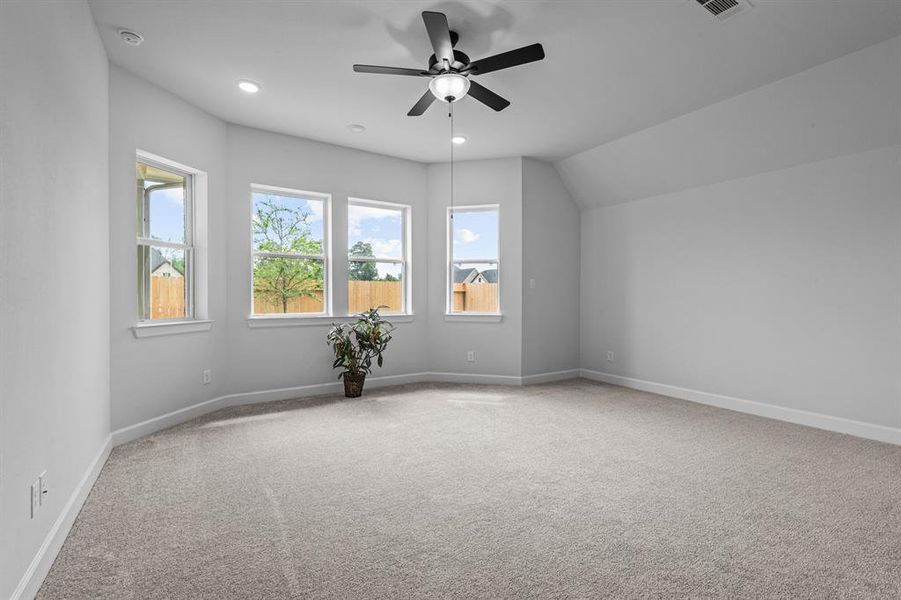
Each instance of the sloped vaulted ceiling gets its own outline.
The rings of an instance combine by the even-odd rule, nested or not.
[[[571,194],[582,209],[611,205],[871,149],[901,144],[901,37],[897,37],[738,96],[566,158],[556,164]]]

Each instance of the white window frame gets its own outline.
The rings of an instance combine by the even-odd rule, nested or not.
[[[390,263],[401,265],[401,278],[403,285],[402,307],[400,311],[386,312],[385,315],[412,315],[412,259],[411,250],[412,246],[411,239],[412,207],[408,205],[350,197],[347,204],[348,208],[347,214],[348,229],[350,221],[349,214],[351,206],[371,207],[401,212],[401,226],[402,246],[400,259],[381,257],[350,257],[349,240],[347,251],[348,274],[351,263],[356,262]]]
[[[143,310],[136,317],[136,325],[132,328],[136,337],[149,337],[179,333],[189,333],[209,330],[213,321],[208,318],[207,305],[207,229],[206,225],[208,182],[207,173],[201,170],[137,148],[135,155],[135,161],[175,173],[186,178],[185,211],[185,243],[167,242],[150,238],[149,230],[143,223],[147,222],[145,215],[136,215],[142,222],[142,235],[136,237],[136,247],[143,246],[150,248],[156,246],[176,249],[185,251],[185,277],[186,281],[185,316],[174,319],[153,319],[143,317],[147,313]],[[138,288],[136,293],[140,308],[144,306],[146,290]],[[150,207],[145,204],[142,209],[146,211]]]
[[[332,316],[332,304],[333,294],[331,258],[331,194],[261,184],[251,183],[249,197],[250,215],[250,275],[249,298],[250,304],[249,321],[260,320],[310,319],[314,320]],[[253,196],[255,192],[272,194],[304,200],[323,201],[323,229],[322,254],[315,254],[274,253],[257,251],[254,246],[253,220]],[[323,311],[314,313],[268,313],[258,314],[254,312],[254,289],[253,274],[254,260],[257,257],[285,258],[323,260]]]
[[[502,315],[501,308],[501,212],[499,204],[484,204],[482,205],[458,205],[451,207],[447,206],[446,223],[447,255],[445,284],[446,292],[446,301],[445,314],[446,320],[458,320],[499,321]],[[465,263],[480,263],[494,265],[497,270],[498,278],[497,310],[492,312],[453,312],[453,266]],[[498,218],[498,245],[497,258],[454,259],[453,228],[452,214],[463,212],[497,212]]]

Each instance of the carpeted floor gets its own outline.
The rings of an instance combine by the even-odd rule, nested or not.
[[[520,388],[425,384],[369,391],[364,399],[325,398],[227,409],[114,450],[38,596],[42,598],[341,598],[901,598],[901,448],[581,380]]]

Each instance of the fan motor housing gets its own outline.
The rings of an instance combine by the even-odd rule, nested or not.
[[[461,51],[454,49],[453,51],[455,60],[451,65],[452,70],[457,71],[466,67],[470,62],[470,57]],[[429,72],[438,73],[443,71],[443,65],[439,64],[436,57],[433,53],[429,59]]]

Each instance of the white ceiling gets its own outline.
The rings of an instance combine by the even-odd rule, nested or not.
[[[456,104],[457,130],[470,140],[456,151],[456,158],[468,159],[523,155],[555,160],[638,131],[889,38],[901,34],[901,0],[753,0],[755,8],[721,23],[691,0],[547,1],[524,2],[466,1],[208,1],[91,0],[91,6],[111,60],[221,118],[236,123],[425,162],[445,161],[449,155],[447,112],[436,102],[422,118],[406,117],[406,112],[426,89],[426,79],[352,73],[353,62],[422,68],[432,52],[419,13],[423,10],[443,11],[461,38],[457,47],[474,59],[540,41],[545,47],[546,60],[479,77],[479,82],[512,101],[512,106],[498,114],[470,98]],[[237,91],[234,81],[242,76],[262,82],[263,92],[253,97]],[[119,28],[135,29],[147,39],[139,48],[126,45],[116,35]],[[368,129],[360,135],[347,130],[349,123],[363,123]]]

